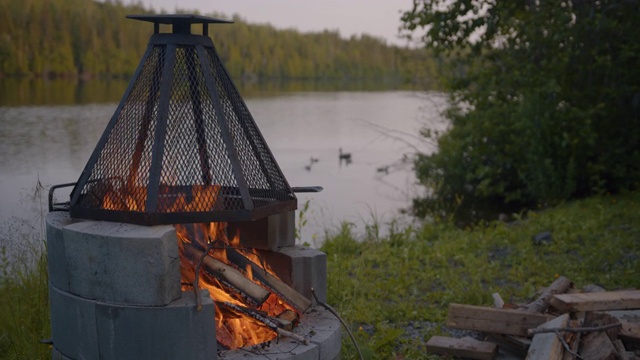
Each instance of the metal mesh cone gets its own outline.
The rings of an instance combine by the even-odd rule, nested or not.
[[[71,216],[76,217],[139,223],[148,225],[214,221],[241,221],[252,220],[274,213],[296,209],[296,199],[245,104],[216,53],[211,40],[206,36],[167,34],[155,34],[126,92],[82,174],[71,195]]]

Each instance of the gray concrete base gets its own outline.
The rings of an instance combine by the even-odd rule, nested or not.
[[[286,247],[295,245],[295,211],[291,210],[283,213],[276,214],[250,222],[230,222],[228,225],[228,234],[229,238],[233,238],[238,230],[241,244],[246,247],[267,250],[276,250],[281,247]]]
[[[303,316],[300,324],[293,332],[309,339],[310,343],[306,345],[292,339],[283,337],[272,341],[267,346],[259,345],[231,351],[221,351],[219,359],[230,360],[268,359],[275,360],[330,360],[339,359],[341,344],[341,325],[338,319],[325,309],[316,306],[310,308]]]
[[[175,229],[171,226],[158,226],[148,227],[130,224],[87,220],[71,220],[67,212],[51,212],[46,216],[50,282],[57,288],[82,297],[104,302],[134,305],[166,305],[180,297],[180,264]]]
[[[267,263],[271,266],[273,270],[281,279],[310,300],[312,300],[313,296],[310,289],[313,287],[320,301],[326,302],[327,284],[327,259],[326,254],[318,250],[312,248],[301,246],[291,246],[278,249],[277,251],[261,251],[260,254]]]
[[[53,359],[71,359],[130,360],[149,359],[160,360],[191,359],[206,360],[215,359],[217,345],[215,337],[214,305],[207,292],[203,290],[202,303],[203,307],[201,311],[197,311],[193,292],[182,293],[182,297],[166,306],[125,306],[104,303],[75,296],[50,285],[51,326],[54,346]]]

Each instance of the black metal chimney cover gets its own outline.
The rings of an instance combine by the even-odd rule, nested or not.
[[[272,214],[297,209],[297,200],[244,102],[221,61],[207,33],[207,24],[228,21],[195,15],[133,15],[128,18],[153,22],[155,30],[144,55],[123,97],[83,171],[71,194],[70,213],[72,217],[125,222],[147,225],[225,221],[244,221],[253,220]],[[191,35],[191,24],[202,24],[203,35]],[[173,25],[173,33],[159,33],[159,23]]]

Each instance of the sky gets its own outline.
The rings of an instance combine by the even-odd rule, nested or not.
[[[230,18],[236,14],[250,23],[269,23],[278,29],[294,28],[302,32],[315,32],[325,30],[338,30],[342,37],[347,38],[353,35],[366,34],[385,39],[389,44],[400,45],[406,45],[408,41],[398,38],[398,29],[401,25],[400,18],[402,12],[411,9],[413,1],[409,0],[140,0],[144,6],[159,11],[163,9],[170,13],[174,11],[176,7],[189,10],[198,9],[202,15],[216,12],[224,14]],[[139,2],[136,0],[126,0],[130,2]]]

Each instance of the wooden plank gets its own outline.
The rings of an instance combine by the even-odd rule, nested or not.
[[[584,311],[615,310],[640,309],[640,290],[626,290],[624,291],[618,291],[574,294],[556,294],[551,300],[551,305],[562,311]]]
[[[617,356],[617,352],[609,337],[603,332],[597,332],[599,331],[589,333],[583,336],[583,345],[580,353],[583,360],[614,360]]]
[[[527,336],[527,330],[538,326],[546,322],[549,319],[544,315],[521,310],[507,309],[498,309],[478,306],[458,304],[450,304],[448,313],[447,326],[454,328],[471,330],[510,335]]]
[[[562,360],[564,348],[556,333],[541,333],[534,336],[531,345],[527,354],[526,360]],[[539,326],[539,328],[545,328],[545,329],[566,327],[569,320],[569,314],[564,314]]]
[[[477,340],[469,337],[461,338],[462,339],[440,336],[434,336],[429,339],[426,345],[427,352],[430,353],[472,359],[491,360],[495,358],[498,346],[496,344]]]
[[[531,339],[517,336],[499,334],[495,333],[491,333],[487,335],[499,345],[499,349],[506,349],[510,352],[523,358],[525,357],[528,351],[529,347],[531,343]]]

